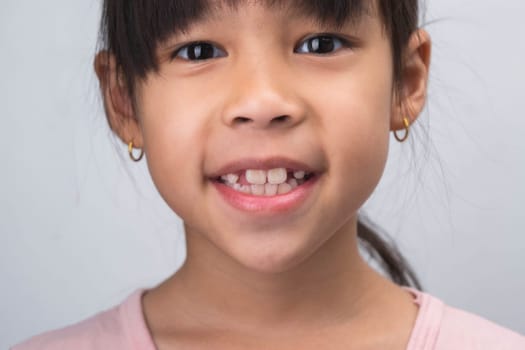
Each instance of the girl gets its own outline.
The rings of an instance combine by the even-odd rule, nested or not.
[[[390,130],[401,143],[410,136],[410,128],[424,107],[430,60],[430,38],[424,30],[417,28],[418,9],[417,0],[316,0],[272,1],[105,0],[102,27],[105,48],[94,59],[110,127],[127,144],[132,161],[140,161],[146,154],[151,175],[165,202],[184,220],[188,259],[172,277],[151,290],[138,290],[119,306],[70,327],[36,337],[13,349],[410,349],[525,349],[525,338],[469,313],[444,305],[441,301],[420,291],[419,283],[402,258],[357,217],[358,210],[376,187],[385,166]],[[364,262],[358,251],[359,239],[384,263],[391,280],[382,276]]]

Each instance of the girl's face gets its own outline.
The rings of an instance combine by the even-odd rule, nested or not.
[[[391,120],[398,117],[392,93],[392,57],[388,38],[377,15],[370,12],[354,23],[338,29],[321,25],[313,19],[292,12],[247,2],[236,9],[220,7],[190,27],[187,32],[172,37],[158,48],[159,71],[151,74],[137,88],[137,116],[140,121],[139,134],[133,136],[145,149],[151,174],[160,193],[167,203],[184,221],[188,236],[195,235],[223,257],[228,257],[253,270],[268,272],[284,271],[304,260],[337,233],[355,233],[356,213],[378,183],[386,161]],[[307,175],[289,192],[291,186],[267,184],[251,187],[251,183],[286,182],[294,187],[294,171],[299,179],[304,171]],[[227,174],[233,184],[227,185],[220,177]],[[263,172],[250,170],[272,170],[270,177]],[[274,194],[276,190],[286,194]]]

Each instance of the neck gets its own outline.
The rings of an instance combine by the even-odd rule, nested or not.
[[[358,251],[356,220],[344,226],[319,248],[316,252],[294,267],[283,272],[275,273],[266,273],[250,270],[225,256],[212,244],[199,234],[187,233],[187,259],[182,268],[163,285],[159,287],[178,309],[179,315],[182,307],[188,313],[203,316],[199,323],[208,327],[229,327],[261,329],[284,329],[292,325],[297,328],[304,329],[311,327],[319,328],[337,323],[350,322],[366,312],[373,299],[377,297],[380,283],[385,281],[363,261]]]

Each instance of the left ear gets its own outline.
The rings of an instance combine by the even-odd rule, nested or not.
[[[431,52],[431,42],[429,34],[424,29],[419,29],[411,35],[404,56],[404,63],[401,75],[402,80],[398,90],[394,94],[390,129],[394,131],[404,129],[403,119],[407,117],[411,125],[415,121],[423,109],[426,101],[426,97],[428,81]]]

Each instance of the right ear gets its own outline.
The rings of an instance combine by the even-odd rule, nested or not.
[[[95,56],[94,66],[100,85],[101,92],[103,97],[105,110],[108,121],[111,128],[120,138],[126,144],[132,141],[135,148],[143,148],[143,139],[140,125],[134,111],[132,99],[129,95],[126,83],[125,83],[123,74],[118,69],[114,55],[106,51],[101,51]]]

